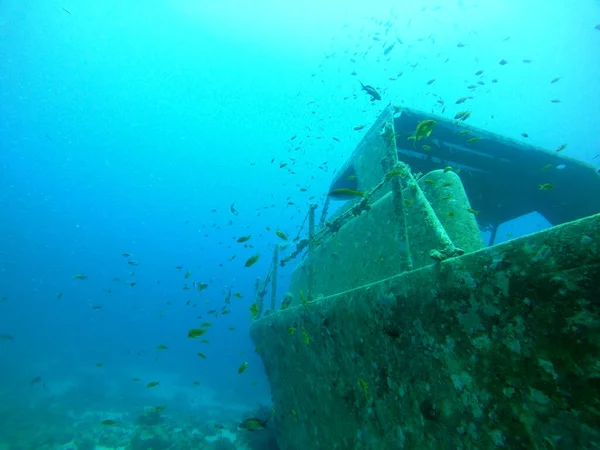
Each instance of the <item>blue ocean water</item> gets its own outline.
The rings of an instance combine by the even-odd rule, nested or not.
[[[81,436],[108,447],[104,419],[134,428],[140,414],[164,405],[163,419],[184,428],[223,433],[215,424],[234,429],[239,421],[271,406],[268,382],[248,334],[256,278],[265,279],[279,230],[294,238],[311,202],[322,203],[332,177],[363,136],[356,125],[369,126],[388,102],[441,114],[438,98],[447,99],[450,118],[458,109],[453,100],[471,94],[469,124],[552,150],[566,143],[563,153],[598,167],[600,150],[596,131],[600,125],[599,2],[493,1],[351,2],[225,1],[78,1],[4,0],[0,6],[0,335],[0,448],[65,448]],[[536,214],[503,227],[496,242],[547,227],[549,223]],[[210,321],[206,344],[187,337],[188,330]],[[371,103],[358,80],[378,87],[385,100]],[[478,70],[483,70],[486,84],[467,90]],[[292,267],[280,271],[279,283],[285,287]],[[245,260],[259,253],[257,264],[245,268]],[[226,307],[228,293],[240,293]],[[199,293],[193,282],[209,285]],[[237,373],[243,362],[249,362],[245,373]],[[245,244],[236,242],[241,236],[252,236]]]

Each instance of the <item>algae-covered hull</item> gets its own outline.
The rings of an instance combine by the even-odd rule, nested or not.
[[[275,409],[273,420],[281,449],[467,449],[508,448],[567,449],[600,448],[600,214],[498,245],[489,247],[267,315],[253,323],[250,333],[262,357],[271,386]]]

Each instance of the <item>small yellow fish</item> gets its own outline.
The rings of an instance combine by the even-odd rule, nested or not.
[[[201,336],[205,334],[207,330],[203,328],[196,328],[188,330],[188,338],[196,338]]]
[[[460,111],[462,112],[458,112],[454,117],[455,120],[461,120],[463,121],[470,117],[471,113],[470,111]]]
[[[288,334],[291,335],[295,334],[296,328],[294,327],[289,327],[288,330]]]
[[[286,234],[279,230],[278,231],[277,229],[276,234],[280,239],[284,240],[288,240],[288,236]]]
[[[259,260],[260,256],[261,255],[257,254],[253,256],[247,259],[247,260],[245,263],[245,267],[250,267],[256,263]]]
[[[354,127],[353,130],[358,131],[362,130],[363,128],[364,130],[365,125],[358,125]]]
[[[241,374],[246,371],[246,370],[248,366],[248,362],[246,361],[245,361],[239,366],[238,370],[238,374]]]
[[[476,137],[471,138],[467,140],[467,144],[472,144],[480,140],[481,138],[476,136]]]
[[[406,171],[401,169],[397,169],[389,171],[385,175],[385,177],[389,179],[390,178],[398,176],[400,176],[406,173]]]
[[[88,277],[84,274],[77,274],[73,277],[76,279],[81,280],[86,280]]]
[[[188,279],[191,275],[191,270],[190,272],[189,270],[185,272],[184,277],[186,279]]]
[[[165,410],[166,409],[166,405],[161,405],[163,406],[157,406],[154,408],[154,412],[157,413],[159,413]]]
[[[254,303],[249,307],[251,316],[251,319],[253,319],[258,316],[259,312],[259,309],[256,303]]]
[[[436,120],[424,120],[419,123],[416,128],[415,133],[411,136],[406,139],[416,141],[430,136],[436,123]]]
[[[552,164],[548,164],[544,166],[539,170],[542,171],[546,171],[552,168],[553,166]]]
[[[158,345],[156,348],[159,350],[166,350],[169,348],[165,345]]]
[[[364,197],[364,192],[352,189],[344,188],[339,188],[341,189],[336,189],[332,191],[327,194],[330,198],[331,197],[339,199],[344,199],[354,197]]]
[[[255,418],[246,419],[238,425],[238,429],[242,430],[246,430],[251,432],[253,431],[265,429],[267,426],[267,421]]]
[[[237,241],[239,243],[247,242],[247,241],[251,239],[251,235],[246,235],[248,236],[243,236],[238,238]]]
[[[116,425],[117,422],[114,420],[108,419],[106,419],[102,421],[101,424],[105,426],[111,426]]]
[[[146,388],[150,388],[158,386],[161,383],[157,381],[151,381],[153,382],[149,382],[146,386]]]
[[[552,189],[554,188],[553,184],[549,183],[544,183],[539,185],[539,190],[543,191],[547,191]]]
[[[424,183],[432,185],[437,185],[437,182],[433,180],[429,179],[427,179],[423,180]]]
[[[467,208],[466,211],[474,215],[480,214],[478,213],[481,212],[472,208]]]
[[[443,168],[444,173],[446,173],[450,171],[452,171],[458,174],[459,172],[460,174],[460,169],[454,168],[451,166],[445,166],[444,170]]]
[[[463,130],[458,133],[461,135],[466,135],[471,133],[471,130]]]
[[[556,152],[559,152],[563,150],[567,147],[568,144],[562,144],[560,145],[556,148]]]
[[[203,359],[207,359],[207,356],[200,352],[196,354],[198,355],[196,356],[198,356]]]

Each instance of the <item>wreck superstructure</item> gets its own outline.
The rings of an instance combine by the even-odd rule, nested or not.
[[[600,240],[600,196],[600,177],[593,168],[578,161],[452,121],[409,109],[398,109],[386,107],[333,180],[330,191],[360,192],[328,218],[326,202],[317,221],[317,207],[310,207],[308,236],[297,244],[296,252],[281,261],[276,250],[272,268],[298,259],[289,287],[282,297],[275,269],[257,289],[258,304],[270,289],[272,303],[252,325],[251,332],[265,366],[275,405],[274,422],[282,448],[346,449],[483,448],[572,448],[582,441],[600,444],[598,390],[600,386]],[[536,210],[553,225],[550,229],[494,245],[498,225]],[[436,120],[434,133],[420,139],[407,139],[424,120]],[[489,230],[489,242],[483,241],[481,229]],[[281,309],[278,294],[285,300]]]

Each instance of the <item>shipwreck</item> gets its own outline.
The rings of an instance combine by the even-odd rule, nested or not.
[[[307,213],[307,234],[284,259],[276,248],[271,269],[264,281],[257,281],[256,300],[261,312],[252,322],[250,334],[261,356],[271,388],[274,408],[271,420],[281,449],[563,449],[600,448],[600,177],[593,167],[559,153],[538,148],[454,121],[410,109],[388,106],[380,115],[331,182],[331,191],[357,193],[334,212],[328,215],[330,198],[320,210],[313,204]],[[535,210],[552,225],[545,230],[497,243],[499,226]],[[278,266],[295,263],[290,286],[278,286]],[[432,134],[411,139],[420,122],[435,120]]]

